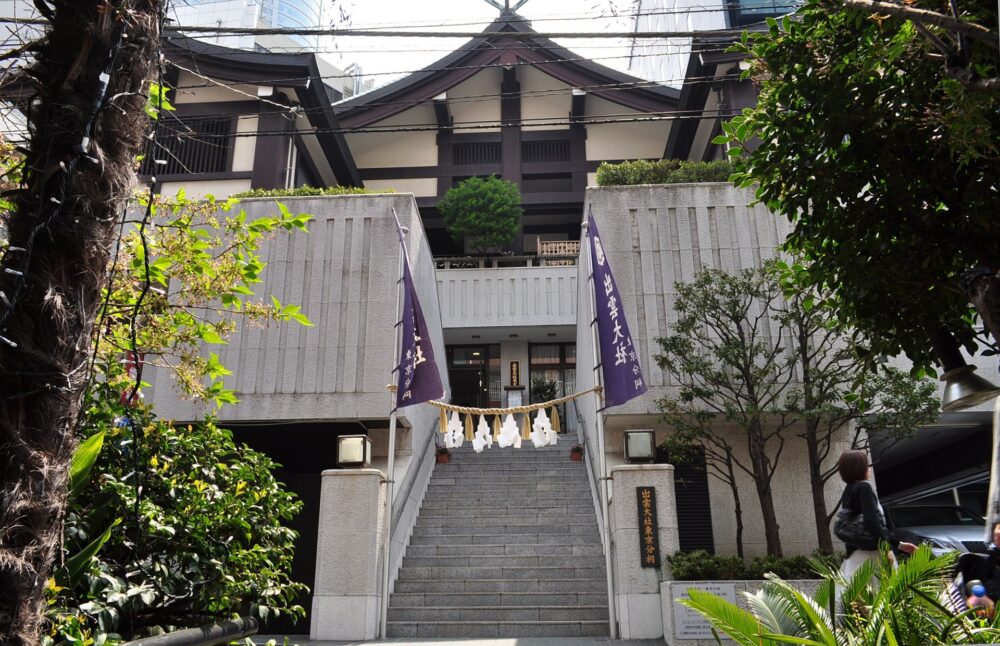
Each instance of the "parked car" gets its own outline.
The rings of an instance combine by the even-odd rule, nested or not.
[[[935,554],[940,554],[949,551],[986,553],[988,547],[984,541],[985,533],[985,519],[968,509],[955,505],[905,505],[885,508],[886,524],[897,539],[908,542],[929,544]]]

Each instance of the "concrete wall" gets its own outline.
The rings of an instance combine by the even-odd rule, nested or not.
[[[573,266],[543,266],[472,269],[441,269],[437,271],[438,292],[441,305],[442,327],[447,328],[472,327],[575,325],[577,320],[576,295],[577,268]]]
[[[260,255],[267,264],[256,294],[266,301],[273,295],[283,303],[300,304],[315,327],[276,323],[264,328],[240,325],[228,345],[211,348],[233,373],[228,382],[240,398],[240,405],[223,408],[218,415],[223,422],[236,421],[322,420],[339,421],[388,417],[390,399],[385,387],[392,379],[398,262],[398,244],[392,213],[394,207],[403,225],[411,229],[407,239],[412,272],[430,332],[443,383],[447,384],[437,293],[431,256],[413,197],[406,194],[294,198],[281,198],[292,211],[314,214],[309,234],[281,235],[265,243]],[[160,371],[153,374],[152,401],[163,416],[183,420],[199,419],[206,407],[179,398],[171,386],[171,374]],[[422,430],[436,422],[436,412],[426,405],[402,409],[404,425]],[[274,199],[250,199],[241,203],[251,218],[276,213]]]
[[[605,431],[609,468],[622,463],[622,434],[625,429],[654,428],[662,439],[670,429],[660,421],[656,400],[678,394],[678,386],[656,363],[657,337],[665,335],[676,316],[672,304],[675,296],[674,283],[691,281],[699,270],[710,267],[733,271],[756,266],[773,256],[790,227],[784,219],[772,215],[762,206],[749,207],[754,193],[721,183],[595,188],[588,189],[585,213],[592,208],[619,291],[650,392],[605,413]],[[790,433],[772,484],[785,553],[809,553],[816,548],[815,525],[807,496],[810,490],[803,442]],[[578,268],[577,386],[580,391],[594,385],[590,322],[589,245],[583,244]],[[735,533],[730,488],[715,478],[708,478],[716,549],[723,553],[735,553]],[[738,479],[745,522],[744,543],[748,556],[766,552],[756,493],[751,479],[741,474]],[[591,396],[580,401],[588,449],[596,449],[596,410]],[[831,481],[827,490],[827,503],[834,505],[842,492],[839,482]],[[737,431],[726,432],[741,451],[740,458],[746,460],[745,442]],[[834,459],[839,455],[839,444],[830,452]]]

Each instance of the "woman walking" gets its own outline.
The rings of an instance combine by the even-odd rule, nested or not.
[[[909,554],[916,550],[916,545],[906,542],[901,542],[893,538],[886,527],[882,510],[876,494],[869,480],[871,473],[867,452],[858,450],[848,450],[841,455],[838,462],[838,471],[846,485],[841,501],[842,509],[861,515],[865,529],[872,540],[858,540],[856,545],[845,541],[847,557],[840,568],[845,578],[849,579],[866,560],[879,557],[878,543],[887,542],[893,550],[889,552],[890,559],[895,560],[894,552],[898,550]]]

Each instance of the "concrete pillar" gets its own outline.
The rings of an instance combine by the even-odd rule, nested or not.
[[[310,638],[314,640],[370,640],[377,636],[380,606],[380,556],[384,526],[382,521],[385,490],[383,472],[373,469],[324,470],[322,477],[315,583],[311,617]]]
[[[679,549],[677,514],[674,493],[674,470],[672,465],[658,464],[620,465],[610,469],[614,488],[614,495],[611,507],[615,571],[615,591],[621,639],[655,639],[663,636],[658,568],[642,566],[642,539],[639,521],[639,509],[636,487],[653,487],[655,491],[656,515],[661,562]]]

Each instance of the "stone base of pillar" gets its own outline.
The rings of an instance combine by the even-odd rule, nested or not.
[[[384,525],[382,521],[385,490],[383,472],[374,469],[324,470],[322,478],[316,568],[310,628],[310,640],[370,640],[377,638],[381,596],[380,558]]]
[[[643,567],[644,545],[639,519],[638,487],[652,487],[655,493],[658,540],[661,561],[679,549],[678,526],[674,490],[674,471],[672,465],[651,464],[647,465],[620,465],[611,470],[614,492],[611,508],[615,571],[615,598],[621,639],[654,639],[663,637],[664,633],[661,613],[660,578],[658,569],[654,567]]]

